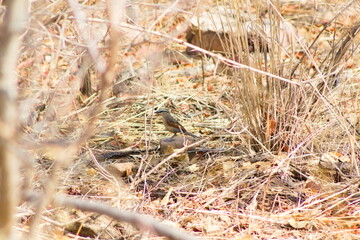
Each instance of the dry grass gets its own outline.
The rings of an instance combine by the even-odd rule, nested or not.
[[[24,151],[20,153],[23,164],[22,171],[24,190],[45,191],[43,202],[36,204],[22,203],[19,207],[18,234],[43,239],[72,238],[76,235],[102,239],[160,239],[151,234],[141,232],[127,224],[114,222],[108,217],[51,205],[54,194],[61,193],[104,202],[118,208],[147,214],[205,239],[357,239],[359,225],[359,114],[359,53],[357,32],[347,39],[355,24],[353,8],[359,8],[355,3],[341,13],[337,9],[346,7],[345,3],[333,3],[316,0],[320,12],[336,16],[323,32],[317,16],[308,20],[316,12],[312,3],[288,3],[261,1],[257,4],[240,0],[218,2],[219,7],[225,4],[239,24],[232,25],[227,41],[223,42],[225,50],[224,56],[182,59],[176,66],[164,50],[170,49],[177,53],[189,46],[174,38],[184,39],[186,20],[192,12],[194,6],[180,2],[156,1],[133,4],[141,10],[127,9],[137,12],[136,25],[116,24],[107,5],[99,1],[83,1],[77,11],[64,0],[49,2],[34,2],[31,14],[31,21],[18,67],[21,117],[19,140]],[[198,154],[193,159],[184,154],[166,159],[154,150],[161,138],[168,135],[152,110],[159,107],[167,107],[190,132],[208,139],[201,146],[205,148],[222,150],[215,153]],[[264,46],[256,41],[250,50],[245,23],[240,18],[240,10],[254,14],[258,33],[266,36],[267,51],[262,51]],[[90,76],[94,93],[87,96],[80,94],[80,68],[85,58],[91,59]],[[280,44],[281,26],[286,19],[293,24],[300,38],[289,32],[293,39],[287,44]],[[144,152],[116,159],[101,159],[101,153],[125,149],[140,149]],[[232,70],[232,75],[218,75],[214,68],[225,56]],[[132,163],[133,167],[123,176],[114,168],[114,163]],[[267,35],[259,16],[266,16],[271,24]],[[121,79],[118,94],[112,94],[113,79]],[[87,14],[85,22],[76,22],[76,13]],[[229,59],[259,71],[255,71],[230,64]],[[214,3],[208,2],[197,5],[197,10]],[[309,48],[316,35],[321,32],[319,39]],[[81,231],[80,223],[92,233]],[[121,32],[114,31],[114,26],[119,27]],[[334,87],[334,79],[339,81]]]

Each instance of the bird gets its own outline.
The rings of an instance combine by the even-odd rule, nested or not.
[[[195,138],[199,138],[199,137],[187,131],[177,120],[172,117],[170,113],[167,109],[162,108],[158,110],[154,113],[161,114],[163,120],[163,124],[164,124],[166,130],[174,134],[172,137],[172,138],[176,136],[176,134],[180,132],[187,135],[191,136]]]

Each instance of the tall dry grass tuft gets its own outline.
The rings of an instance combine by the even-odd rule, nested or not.
[[[302,87],[288,83],[245,69],[233,69],[233,88],[231,94],[231,100],[234,112],[240,119],[236,124],[240,127],[246,127],[252,137],[249,143],[254,151],[280,151],[293,149],[299,141],[299,132],[304,121],[301,112],[306,111],[307,105],[303,103],[307,96]],[[285,49],[280,38],[284,33],[282,20],[274,11],[272,6],[265,4],[252,4],[248,1],[232,1],[225,1],[229,7],[232,17],[236,19],[236,25],[231,26],[228,42],[224,45],[229,58],[241,63],[266,72],[288,78],[294,60],[289,56],[286,64],[283,60],[283,55],[292,56],[289,50],[293,49],[293,41],[289,42]]]
[[[348,131],[349,125],[339,112],[341,112],[335,105],[336,100],[333,98],[334,84],[330,84],[331,73],[326,73],[326,69],[333,69],[334,61],[339,62],[340,53],[331,59],[318,50],[316,58],[323,57],[323,65],[330,67],[320,70],[310,52],[299,39],[293,27],[286,22],[279,12],[280,7],[280,1],[259,1],[254,2],[243,0],[224,0],[223,4],[228,7],[222,24],[229,29],[228,39],[223,42],[227,57],[240,63],[287,79],[293,82],[286,82],[246,69],[232,68],[232,83],[229,96],[232,106],[232,115],[239,120],[233,124],[239,128],[246,128],[250,136],[248,143],[251,149],[257,152],[262,151],[280,152],[284,151],[289,152],[296,150],[302,153],[310,148],[323,151],[319,145],[315,144],[312,140],[320,135],[333,124],[340,126],[339,135]],[[331,114],[331,124],[326,124],[314,130],[311,128],[312,123],[322,120],[324,111]],[[296,51],[304,51],[311,64],[306,64],[295,57]],[[335,77],[340,78],[339,73]],[[338,51],[331,49],[334,53]]]

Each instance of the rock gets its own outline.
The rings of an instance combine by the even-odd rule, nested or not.
[[[196,142],[196,139],[192,137],[188,136],[176,136],[172,138],[165,138],[160,140],[160,150],[161,154],[168,154],[174,151],[172,150],[174,149],[179,149],[192,144],[192,143]],[[187,149],[190,150],[191,150],[195,148],[193,147],[191,148]]]

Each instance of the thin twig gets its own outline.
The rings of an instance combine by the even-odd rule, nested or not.
[[[148,176],[154,172],[171,159],[176,157],[185,152],[187,149],[201,145],[204,142],[208,141],[211,138],[205,138],[201,140],[187,146],[184,146],[183,148],[175,150],[174,152],[163,160],[147,173],[142,175],[141,178],[136,181],[131,185],[134,186],[138,185],[141,181],[145,180]]]

